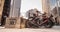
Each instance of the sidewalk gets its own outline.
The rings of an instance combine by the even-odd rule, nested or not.
[[[0,32],[60,32],[60,30],[48,29],[0,29]]]
[[[0,27],[0,32],[60,32],[60,26],[55,26],[52,28],[45,28],[41,29],[43,28],[35,29],[28,28],[20,29],[12,29],[11,27],[11,29],[3,27]]]
[[[5,28],[5,27],[0,26],[0,29]]]

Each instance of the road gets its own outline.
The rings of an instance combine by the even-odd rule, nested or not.
[[[2,27],[0,27],[0,32],[60,32],[60,26],[55,26],[52,28],[45,28],[41,29],[43,28],[35,29],[28,28],[20,29],[9,29]]]

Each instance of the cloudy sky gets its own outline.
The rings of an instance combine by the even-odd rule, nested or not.
[[[21,15],[24,16],[25,16],[26,11],[28,11],[28,10],[36,8],[40,11],[42,11],[42,1],[40,0],[21,0]]]

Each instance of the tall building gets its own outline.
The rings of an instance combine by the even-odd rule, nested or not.
[[[2,14],[4,4],[4,0],[0,0],[0,17]]]
[[[20,12],[21,4],[21,0],[11,0],[11,4],[10,11],[9,17],[19,17],[20,16]]]
[[[52,8],[51,11],[53,12],[51,12],[53,15],[55,19],[56,17],[56,23],[60,24],[60,0],[56,2],[53,8],[51,7]]]
[[[0,23],[1,25],[1,20],[3,8],[5,0],[0,0]]]
[[[5,27],[8,28],[20,28],[20,21],[21,23],[20,19],[19,15],[20,17],[20,12],[21,4],[21,0],[11,0],[10,7],[9,17],[6,18],[6,20]]]
[[[2,14],[1,21],[1,25],[5,25],[6,18],[9,17],[10,8],[10,4],[11,0],[4,0],[4,4]]]
[[[53,4],[56,4],[51,7],[52,8],[51,11],[52,14],[57,17],[58,16],[60,16],[60,0],[57,1]]]
[[[6,21],[6,18],[8,18],[11,17],[9,18],[14,17],[19,17],[20,16],[20,12],[21,0],[0,0],[0,19],[1,25],[5,25]]]
[[[42,9],[44,13],[45,11],[47,14],[48,16],[50,12],[49,13],[50,9],[50,4],[49,0],[42,0]]]

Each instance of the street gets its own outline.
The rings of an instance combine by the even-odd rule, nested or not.
[[[60,0],[0,0],[0,32],[60,32]],[[29,28],[25,28],[25,27],[29,27]],[[48,29],[47,27],[49,27]],[[53,27],[52,26],[53,26]],[[51,28],[52,27],[52,28]],[[19,29],[18,29],[19,28]]]
[[[43,28],[35,29],[29,28],[19,29],[11,28],[13,29],[9,28],[11,29],[8,28],[0,27],[0,32],[60,32],[60,26],[55,26],[52,28]]]

